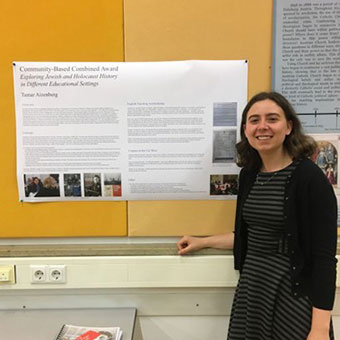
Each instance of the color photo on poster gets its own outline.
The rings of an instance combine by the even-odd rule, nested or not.
[[[210,195],[237,195],[237,191],[238,187],[237,180],[238,176],[236,175],[211,175],[210,178]]]
[[[28,197],[60,197],[59,178],[59,174],[24,174],[25,196]]]

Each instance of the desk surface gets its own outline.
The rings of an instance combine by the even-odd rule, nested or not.
[[[108,308],[106,309],[50,309],[22,310],[0,310],[0,329],[1,339],[12,340],[24,339],[27,340],[55,340],[63,324],[70,324],[84,326],[110,327],[119,326],[123,331],[123,340],[132,340],[136,317],[136,308]]]

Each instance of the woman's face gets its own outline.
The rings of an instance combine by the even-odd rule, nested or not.
[[[282,153],[284,152],[283,143],[287,135],[289,135],[292,129],[292,122],[286,119],[284,112],[280,106],[270,99],[259,101],[252,105],[247,114],[246,121],[243,127],[245,135],[250,145],[259,152],[260,155],[271,155],[277,152]]]

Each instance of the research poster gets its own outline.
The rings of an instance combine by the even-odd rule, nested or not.
[[[234,199],[236,194],[238,170],[236,164],[235,144],[239,137],[238,128],[242,112],[247,100],[247,61],[234,61],[125,62],[84,63],[60,62],[13,62],[15,97],[17,141],[17,172],[19,200],[30,202],[85,200],[135,200]]]
[[[311,133],[340,133],[340,127],[340,4],[339,0],[274,0],[274,33],[273,56],[273,89],[285,95],[290,101],[299,115],[305,131]]]

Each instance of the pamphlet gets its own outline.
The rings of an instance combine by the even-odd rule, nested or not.
[[[81,326],[69,325],[65,324],[62,328],[57,337],[56,340],[121,340],[122,336],[122,330],[118,327],[97,327]]]

